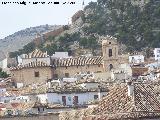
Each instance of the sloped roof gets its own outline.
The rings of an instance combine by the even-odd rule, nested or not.
[[[13,70],[17,70],[25,68],[39,67],[47,67],[52,66],[47,64],[47,63],[40,61],[34,61],[29,63],[28,64],[22,65],[21,65],[14,67],[10,68],[11,72]]]
[[[24,58],[41,58],[48,57],[47,52],[42,52],[41,50],[37,49],[35,49],[35,50],[28,54],[26,54],[25,53]]]
[[[127,95],[129,94],[127,92],[128,90],[127,85],[123,84],[113,86],[110,90],[109,94],[102,100],[100,102],[98,106],[98,107],[95,108],[93,113],[95,116],[94,115],[95,120],[99,119],[97,118],[102,118],[107,120],[110,119],[114,119],[112,120],[119,119],[133,118],[148,117],[153,117],[160,116],[160,102],[158,99],[157,91],[155,90],[155,86],[158,87],[156,86],[160,87],[160,85],[157,83],[152,84],[150,83],[134,83],[134,94],[132,97]]]
[[[57,59],[53,59],[53,65],[58,66],[56,67],[61,67],[76,66],[91,65],[98,65],[102,64],[102,61],[103,57],[99,56],[96,56],[92,57],[79,57],[69,58]]]
[[[126,85],[116,85],[114,86],[110,89],[110,90],[109,94],[101,101],[100,102],[97,108],[95,108],[95,114],[98,114],[96,115],[103,113],[103,114],[116,113],[128,112],[132,110],[133,109],[132,105],[133,107],[133,102],[131,97],[128,96],[127,90],[128,90]]]

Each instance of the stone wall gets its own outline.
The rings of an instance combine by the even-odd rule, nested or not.
[[[3,118],[5,117],[1,118],[0,119],[3,120],[59,120],[58,114],[50,114],[46,115],[42,115],[36,116],[22,117],[9,117]]]
[[[16,82],[23,83],[26,85],[27,84],[32,84],[45,82],[45,80],[50,79],[53,77],[53,69],[50,67],[35,67],[31,68],[25,68],[17,70],[12,70],[11,73],[12,79],[16,81]],[[35,77],[35,72],[39,72],[39,77]]]
[[[40,37],[35,38],[33,42],[37,45],[36,46],[40,45],[43,41],[44,43],[44,39],[45,40],[50,36],[56,36],[60,34],[64,31],[63,27],[61,27],[57,29],[49,32],[45,33]],[[42,39],[43,39],[43,40],[42,41]]]
[[[55,74],[57,74],[59,78],[60,77],[65,77],[65,73],[69,73],[69,75],[70,77],[75,75],[76,73],[85,72],[89,72],[87,71],[92,72],[103,72],[103,65],[91,65],[87,66],[77,66],[63,67],[57,67],[55,71]]]

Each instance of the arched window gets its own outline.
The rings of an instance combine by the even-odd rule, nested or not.
[[[109,66],[109,70],[110,70],[114,67],[113,66],[111,63]]]

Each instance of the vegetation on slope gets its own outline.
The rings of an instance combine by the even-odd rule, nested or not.
[[[0,68],[0,78],[6,78],[10,76],[5,72],[1,70],[3,69],[1,68]]]
[[[137,5],[132,4],[132,0],[97,0],[97,2],[93,2],[88,5],[85,9],[89,8],[93,10],[93,14],[88,15],[86,18],[86,22],[90,24],[90,26],[88,27],[84,27],[83,29],[85,33],[89,35],[90,34],[96,33],[100,35],[111,35],[118,38],[119,42],[124,44],[127,45],[129,51],[141,50],[146,47],[160,47],[160,27],[159,23],[160,13],[160,2],[155,0],[152,0],[148,3],[141,7]]]
[[[82,48],[87,48],[93,50],[98,47],[97,38],[93,35],[110,35],[118,38],[118,42],[126,45],[128,51],[141,51],[147,48],[147,49],[156,47],[160,47],[160,23],[159,25],[160,17],[160,2],[157,0],[151,0],[143,6],[136,5],[132,3],[135,0],[97,0],[97,2],[92,2],[87,6],[84,9],[85,13],[89,8],[92,12],[85,16],[83,16],[83,20],[87,25],[82,28],[84,34],[82,37],[81,33],[65,34],[57,39],[55,39],[55,36],[51,36],[45,41],[50,41],[51,44],[46,45],[44,44],[38,46],[41,50],[46,51],[51,55],[56,51],[67,51],[72,54],[73,51],[71,50],[70,45],[73,45],[74,41],[78,41],[81,47],[82,46],[84,47]],[[10,54],[13,58],[14,57],[23,53],[27,53],[32,51],[35,47],[34,43],[30,43],[20,50],[12,53]]]

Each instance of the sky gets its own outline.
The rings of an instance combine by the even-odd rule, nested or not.
[[[2,39],[7,36],[12,34],[20,30],[31,27],[48,24],[49,25],[63,25],[68,24],[68,22],[73,14],[79,10],[83,9],[82,8],[82,6],[83,0],[1,0],[0,3],[0,39]],[[91,1],[95,2],[98,0],[84,0],[84,4],[86,5]],[[33,4],[33,2],[45,2],[45,4],[37,3],[39,4]],[[22,4],[17,4],[21,2],[26,3],[26,5]],[[53,4],[53,2],[59,2],[59,4]],[[67,3],[72,3],[70,2],[75,2],[75,4],[69,4]],[[12,2],[10,3],[8,3],[4,4],[4,2]],[[17,3],[12,3],[14,2],[16,2]],[[51,2],[50,3],[50,4],[47,3]]]

